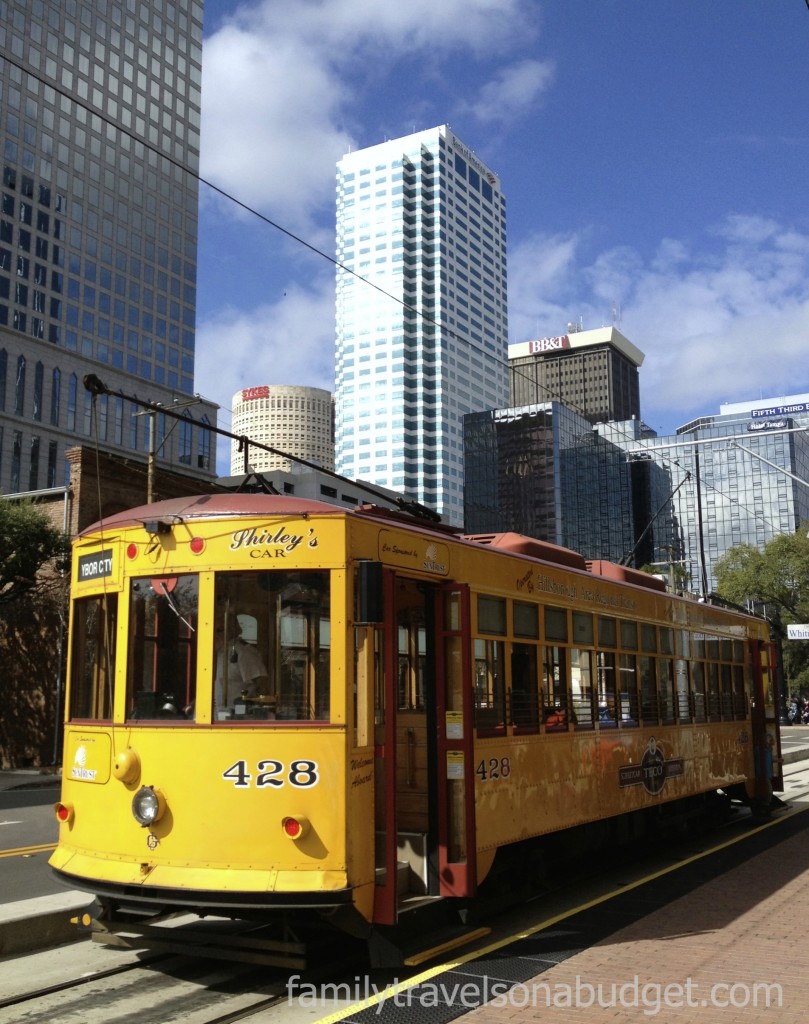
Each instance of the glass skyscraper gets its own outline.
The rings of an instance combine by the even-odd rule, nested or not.
[[[508,399],[506,233],[505,203],[498,178],[444,125],[346,155],[337,166],[337,284],[335,453],[337,473],[397,490],[433,509],[454,525],[463,524],[463,415],[480,410],[502,407]]]
[[[676,435],[647,438],[636,444],[622,444],[631,460],[652,460],[670,478],[669,513],[659,516],[651,526],[655,549],[653,560],[663,566],[670,559],[687,572],[692,593],[710,593],[715,587],[714,565],[730,548],[744,543],[760,549],[780,534],[792,534],[809,521],[809,394],[777,399],[757,400],[720,407],[720,414],[702,417],[678,428]]]
[[[715,565],[733,546],[748,545],[761,550],[776,536],[794,533],[809,523],[809,394],[722,406],[719,415],[705,416],[681,426],[675,435],[658,436],[638,419],[594,424],[559,402],[481,412],[466,418],[466,531],[473,533],[512,530],[570,547],[589,558],[617,561],[635,568],[651,565],[663,575],[674,569],[683,589],[695,595],[708,595],[716,588]]]
[[[586,558],[619,561],[635,545],[632,476],[624,451],[600,434],[587,419],[558,401],[471,414],[465,418],[466,477],[465,531],[472,534],[512,531],[576,550]]]
[[[82,378],[92,372],[111,389],[176,408],[193,397],[194,379],[202,14],[203,0],[0,0],[0,137],[2,141],[2,187],[0,217],[0,493],[16,493],[63,484],[65,450],[78,444],[99,443],[105,450],[144,457],[150,446],[148,418],[122,396],[96,398],[95,415]],[[191,425],[191,417],[215,424],[216,406],[202,401],[189,408],[178,426],[172,417],[156,415],[157,461],[211,478],[215,472],[211,432]]]

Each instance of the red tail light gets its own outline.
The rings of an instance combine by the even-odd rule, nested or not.
[[[72,804],[67,804],[59,802],[54,805],[54,810],[56,818],[59,823],[72,823],[74,816],[74,809]]]

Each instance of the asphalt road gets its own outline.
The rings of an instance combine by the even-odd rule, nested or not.
[[[782,753],[786,754],[793,750],[804,748],[809,748],[809,725],[803,726],[799,726],[781,725],[780,733],[781,739]]]
[[[58,830],[53,811],[53,804],[59,799],[59,780],[55,778],[53,784],[32,789],[15,789],[0,792],[0,902],[9,903],[45,895],[65,892],[65,887],[58,882],[47,865],[51,851],[16,853],[9,852],[49,844],[55,844]]]

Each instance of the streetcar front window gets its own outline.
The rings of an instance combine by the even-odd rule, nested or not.
[[[219,572],[215,578],[212,718],[213,722],[286,721],[328,721],[330,717],[330,589],[328,572],[315,571]]]
[[[114,670],[115,666],[115,641],[118,601],[116,593],[77,600],[74,607],[73,633],[71,655],[71,678],[69,716],[71,720],[83,719],[108,721],[112,718]]]
[[[127,678],[127,718],[131,720],[195,720],[198,619],[198,576],[188,574],[150,578],[136,578],[131,581]]]

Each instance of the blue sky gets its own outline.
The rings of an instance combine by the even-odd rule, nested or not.
[[[230,429],[230,396],[241,387],[267,383],[307,384],[334,390],[334,265],[271,225],[275,224],[331,257],[334,253],[335,165],[344,152],[445,123],[500,176],[508,207],[510,342],[563,333],[571,320],[590,328],[615,323],[646,356],[640,372],[642,418],[662,435],[726,402],[809,392],[809,9],[803,0],[379,0],[205,0],[201,177],[245,204],[241,207],[202,184],[198,294],[197,391],[221,404],[220,426]]]

